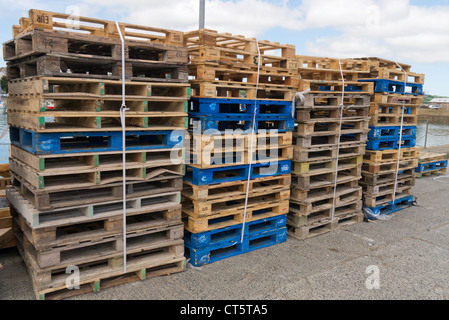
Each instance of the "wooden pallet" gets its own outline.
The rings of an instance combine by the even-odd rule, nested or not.
[[[95,224],[83,225],[73,225],[66,227],[53,228],[36,231],[27,227],[26,223],[20,223],[20,219],[16,219],[14,229],[19,241],[24,247],[34,258],[38,266],[43,269],[50,268],[63,268],[71,265],[75,265],[115,256],[119,253],[123,253],[124,249],[123,232],[123,221],[118,220],[114,221],[108,220],[108,228],[95,230]],[[181,221],[181,214],[176,224],[168,225],[151,226],[151,222],[146,228],[142,226],[126,229],[127,247],[127,251],[130,250],[148,247],[164,243],[169,244],[182,242],[183,234],[183,225]],[[59,234],[55,238],[47,235],[51,233]],[[36,238],[39,242],[35,242]]]
[[[30,98],[35,97],[44,99],[69,100],[93,100],[122,101],[122,82],[114,80],[89,79],[48,77],[32,77],[27,79],[17,80],[10,80],[8,88],[10,97],[25,97]],[[172,102],[186,102],[190,97],[190,90],[188,84],[178,83],[162,83],[125,81],[125,92],[127,101]]]
[[[334,196],[334,191],[329,192],[324,194],[320,192],[314,193],[309,192],[309,196],[307,199],[303,199],[299,200],[291,196],[290,203],[290,213],[294,213],[300,216],[307,216],[313,213],[326,209],[330,209],[334,206],[341,206],[352,203],[358,201],[362,200],[362,187],[349,187],[340,184],[337,188]]]
[[[397,81],[424,84],[425,76],[424,74],[420,74],[408,71],[409,72],[405,72],[401,70],[394,69],[394,70],[387,67],[379,67],[374,68],[369,74],[362,74],[359,79],[384,79]]]
[[[305,137],[299,136],[295,132],[293,142],[294,146],[297,146],[303,148],[333,147],[337,146],[339,139],[339,133],[334,133],[322,134],[315,136],[309,136]],[[363,144],[367,143],[368,137],[368,132],[362,132],[360,133],[351,134],[345,135],[341,135],[340,140],[340,146],[351,146]]]
[[[355,155],[348,157],[343,157],[338,159],[324,160],[318,160],[303,162],[299,162],[293,161],[292,166],[292,174],[303,177],[308,176],[312,176],[334,172],[338,169],[339,170],[343,170],[347,168],[351,168],[362,164],[362,155]]]
[[[122,152],[100,152],[84,153],[62,154],[54,154],[36,155],[26,151],[12,144],[10,150],[11,157],[25,164],[32,169],[41,173],[56,173],[62,170],[69,172],[73,172],[77,170],[84,171],[82,170],[115,168],[122,165]],[[177,161],[182,161],[184,156],[182,148],[174,148],[172,149],[144,150],[142,151],[126,151],[126,168],[133,168],[145,166],[156,168],[170,165]]]
[[[302,225],[298,225],[293,222],[289,219],[287,221],[288,225],[288,234],[293,237],[299,240],[304,240],[318,236],[328,232],[342,228],[362,222],[364,217],[360,210],[356,211],[349,209],[345,209],[347,213],[333,219],[329,218],[324,220],[320,220],[316,222],[310,222],[307,226]]]
[[[252,153],[249,149],[233,148],[226,148],[222,149],[212,148],[214,149],[208,148],[198,151],[192,150],[187,151],[189,158],[186,159],[186,164],[192,167],[201,168],[213,168],[249,164],[255,164],[271,162],[275,162],[289,160],[293,159],[293,147],[287,147],[271,146],[267,148],[259,147],[254,148]]]
[[[123,174],[122,165],[101,169],[103,168],[78,169],[71,171],[65,169],[48,172],[42,171],[37,171],[17,159],[11,158],[10,160],[11,172],[20,177],[36,189],[47,191],[59,191],[73,189],[74,184],[79,189],[87,187],[92,187],[98,185],[107,185],[113,183],[119,182],[123,180]],[[185,172],[185,166],[182,164],[169,164],[158,167],[153,167],[151,163],[148,165],[138,165],[126,168],[126,180],[136,182],[149,180],[158,175],[165,173],[175,174],[181,177]]]
[[[249,197],[250,196],[258,195],[266,193],[289,189],[291,182],[291,178],[290,174],[278,176],[258,178],[249,180],[236,181],[204,186],[198,186],[184,180],[184,186],[182,192],[183,196],[192,200],[201,201],[209,201],[226,198],[230,200],[235,199],[239,199],[246,196],[247,189]]]
[[[404,112],[402,111],[403,107],[396,105],[384,105],[372,103],[370,110],[370,126],[400,126],[402,121],[403,126],[416,126],[418,122],[418,118],[419,106],[405,106]]]
[[[275,72],[262,70],[258,72],[254,68],[252,69],[241,68],[232,66],[216,66],[203,63],[201,64],[191,63],[188,67],[190,80],[207,81],[213,81],[217,80],[231,82],[237,82],[255,84],[266,84],[283,85],[292,87],[296,87],[299,85],[300,77],[298,73],[293,71],[288,72]]]
[[[445,160],[449,157],[448,156],[446,153],[434,153],[423,150],[419,153],[418,162],[419,164],[423,164]]]
[[[184,144],[189,146],[194,151],[217,148],[219,150],[228,146],[232,146],[232,148],[245,149],[247,150],[251,148],[255,149],[260,148],[267,149],[265,148],[288,147],[292,145],[293,137],[293,132],[260,131],[261,132],[252,134],[251,133],[238,130],[230,130],[230,132],[218,132],[201,134],[198,132],[193,132],[184,139],[189,141]]]
[[[399,157],[399,161],[412,160],[420,157],[420,149],[415,147],[413,148],[402,148],[401,150],[397,149],[386,150],[380,151],[375,151],[367,150],[363,157],[364,161],[371,163],[386,163],[398,160],[399,152],[401,152],[401,156]]]
[[[295,175],[294,173],[292,176],[292,185],[296,187],[304,189],[308,189],[328,186],[334,184],[337,179],[338,184],[344,181],[352,180],[357,176],[360,180],[361,175],[361,165],[353,164],[355,165],[349,165],[342,168],[338,168],[325,173],[309,174]]]
[[[44,133],[76,132],[97,131],[122,131],[120,111],[110,112],[49,112],[34,114],[30,114],[11,111],[8,114],[8,124],[12,126]],[[178,130],[185,130],[188,126],[188,119],[186,113],[161,114],[141,113],[132,113],[125,116],[125,130],[130,131],[155,131]]]
[[[287,72],[291,70],[297,73],[298,63],[295,54],[295,45],[282,44],[265,40],[258,40],[254,38],[247,38],[241,35],[233,35],[229,33],[218,33],[217,31],[206,29],[193,31],[184,33],[184,45],[188,47],[191,63],[204,63],[252,70],[256,69],[260,64],[262,72],[270,71],[274,73]]]
[[[114,39],[120,39],[120,34],[115,21],[111,21],[87,17],[76,16],[76,23],[74,23],[73,15],[39,10],[31,9],[28,17],[21,18],[18,25],[13,26],[13,37],[15,38],[34,30],[43,30],[48,32],[52,31],[61,30],[72,33],[77,35],[81,33],[99,37]],[[124,38],[146,42],[164,43],[168,45],[174,45],[183,46],[183,33],[179,31],[137,25],[130,23],[119,23],[119,27]]]
[[[380,173],[381,172],[394,172],[398,170],[400,171],[412,168],[416,168],[418,165],[418,161],[419,160],[411,158],[413,159],[405,160],[400,160],[399,163],[399,167],[398,165],[398,161],[385,162],[381,163],[363,162],[362,168],[362,172]]]
[[[11,184],[11,173],[9,168],[9,164],[0,164],[0,249],[4,249],[11,248],[16,246],[16,240],[12,230],[12,219],[9,206],[9,203],[6,197],[6,187]]]
[[[296,146],[294,148],[294,152],[293,161],[299,162],[322,161],[336,159],[338,155],[338,157],[342,159],[359,155],[363,155],[365,153],[366,145],[362,144],[354,145],[342,145],[339,149],[335,146],[320,147],[310,148],[304,148]]]
[[[333,121],[340,120],[341,116],[345,120],[369,120],[369,108],[366,106],[349,106],[344,108],[343,113],[340,106],[320,106],[319,108],[303,109],[297,109],[296,114],[296,119],[298,123],[314,121],[324,123],[328,121]]]
[[[10,209],[11,208],[7,207],[5,208],[1,208],[0,211],[0,249],[4,249],[16,247],[16,239],[12,229],[12,218],[10,213]]]
[[[282,85],[266,84],[261,84],[257,87],[255,84],[240,82],[229,82],[217,80],[211,81],[206,81],[192,80],[190,82],[192,90],[192,97],[199,98],[226,98],[230,99],[234,98],[242,99],[242,98],[254,100],[256,99],[263,100],[284,100],[291,101],[297,90],[295,87]]]
[[[39,190],[23,180],[23,178],[13,174],[13,185],[15,189],[29,201],[39,210],[51,210],[85,204],[90,204],[118,200],[122,199],[123,183],[122,181],[105,185],[98,185],[90,187],[85,187],[80,189],[77,185],[72,185],[68,184],[66,189],[57,189],[50,191]],[[160,193],[181,191],[182,187],[182,176],[164,173],[146,181],[140,182],[133,182],[127,181],[126,186],[127,199],[134,199],[141,196],[158,194]]]
[[[288,212],[289,201],[287,200],[280,201],[277,199],[270,201],[265,201],[261,198],[253,198],[258,204],[252,204],[248,207],[245,219],[244,209],[244,205],[237,208],[233,211],[205,217],[197,218],[185,215],[184,221],[186,230],[192,233],[199,233],[223,228],[243,223],[244,221],[249,222],[287,214]]]
[[[154,62],[137,59],[127,59],[123,68],[121,57],[105,57],[99,58],[65,54],[50,53],[43,56],[26,58],[16,61],[7,63],[7,75],[9,80],[20,79],[24,79],[35,76],[51,76],[58,77],[103,79],[116,80],[121,79],[122,69],[124,69],[126,80],[145,81],[167,83],[188,83],[188,72],[186,64],[182,64],[167,62]]]
[[[420,106],[423,104],[423,96],[404,95],[400,94],[384,93],[376,93],[372,96],[373,98],[373,103],[378,105],[403,106],[403,105],[407,107]]]
[[[326,93],[341,94],[344,90],[346,95],[357,94],[355,95],[365,94],[370,95],[374,93],[374,84],[366,82],[350,81],[344,82],[340,80],[309,80],[301,79],[298,91],[302,92],[310,89],[310,93]]]
[[[410,179],[408,180],[398,180],[397,187],[395,191],[394,186],[395,182],[376,186],[379,188],[369,188],[371,192],[378,191],[378,192],[373,194],[368,192],[364,193],[364,205],[367,207],[374,208],[391,202],[394,198],[398,198],[412,195],[412,188],[414,184],[414,179]]]
[[[224,216],[243,213],[245,206],[249,209],[257,208],[259,206],[263,203],[272,203],[284,201],[290,199],[290,189],[285,187],[282,189],[275,187],[268,187],[264,190],[261,190],[257,192],[251,192],[248,196],[248,202],[246,202],[246,194],[240,196],[217,198],[210,200],[198,200],[186,197],[182,201],[184,213],[191,217],[200,219],[200,218]]]
[[[299,61],[300,66],[300,70],[309,71],[321,71],[336,72],[341,73],[342,70],[344,74],[349,73],[358,73],[365,74],[370,71],[370,63],[367,61],[362,61],[354,59],[341,59],[325,57],[321,57],[300,55],[296,55],[296,57]]]
[[[302,137],[307,137],[311,136],[316,137],[342,133],[340,134],[344,135],[364,133],[369,133],[369,118],[360,118],[352,119],[345,118],[341,119],[328,119],[323,121],[322,119],[315,119],[307,121],[301,120],[297,125],[295,129],[297,136]]]
[[[320,110],[337,109],[341,109],[342,103],[345,107],[345,109],[364,109],[370,107],[370,95],[362,94],[352,94],[348,96],[337,95],[333,93],[322,93],[308,94],[304,96],[304,102],[299,101],[296,105],[297,110],[309,109]]]
[[[377,57],[364,57],[362,58],[352,58],[355,60],[366,61],[369,63],[370,67],[370,72],[374,72],[375,71],[379,68],[384,68],[388,70],[393,70],[397,71],[402,70],[406,72],[410,72],[412,66],[404,63],[399,63],[395,61]]]
[[[388,193],[394,190],[395,185],[395,183],[397,188],[410,187],[416,186],[415,185],[415,177],[413,176],[409,176],[405,178],[398,178],[397,182],[393,181],[382,183],[375,185],[363,185],[363,187],[364,195],[372,197],[381,196],[384,192]],[[371,207],[376,207],[374,206],[368,206]]]
[[[333,194],[335,184],[324,186],[314,186],[307,188],[301,188],[296,185],[291,185],[291,199],[295,199],[297,201],[306,201],[310,198],[311,200],[312,198],[326,195]],[[360,177],[356,176],[354,177],[346,177],[343,179],[337,179],[336,186],[342,188],[350,188],[354,189],[359,187],[359,183]]]
[[[438,175],[443,174],[447,172],[447,168],[440,168],[442,169],[438,169],[425,172],[415,172],[415,177],[418,178],[422,178],[426,176]]]
[[[134,249],[127,251],[126,264],[126,275],[123,271],[124,260],[122,254],[77,265],[80,277],[79,282],[80,288],[76,289],[68,286],[66,282],[72,273],[65,268],[55,269],[48,268],[44,269],[39,268],[35,259],[19,242],[18,247],[19,251],[27,266],[27,269],[30,276],[36,298],[40,300],[58,300],[90,292],[98,292],[102,289],[157,276],[166,275],[184,271],[186,267],[186,260],[184,256],[184,245],[178,239],[169,245],[165,244],[141,249]]]
[[[69,57],[89,58],[100,62],[103,58],[113,58],[121,60],[122,50],[122,44],[119,38],[105,38],[105,37],[55,30],[52,32],[37,30],[33,30],[12,39],[3,44],[3,57],[5,61],[16,61],[25,58],[47,54],[60,54]],[[154,42],[144,42],[129,38],[125,40],[125,61],[130,61],[139,60],[157,65],[157,62],[178,65],[186,65],[188,61],[187,49],[183,46],[171,45]]]
[[[367,185],[374,186],[381,184],[390,182],[395,181],[396,177],[396,170],[392,170],[394,171],[386,172],[373,173],[367,172],[362,172],[362,177],[359,183],[360,185],[365,186]],[[414,176],[415,168],[411,168],[407,169],[404,169],[398,172],[398,179],[403,179],[408,178]]]
[[[17,191],[13,187],[7,189],[7,196],[12,205],[17,209],[26,220],[30,227],[34,229],[45,228],[52,228],[62,226],[69,226],[73,224],[80,224],[100,220],[116,220],[123,216],[123,203],[121,198],[110,201],[106,201],[91,203],[86,203],[64,207],[63,208],[38,210]],[[162,217],[172,217],[171,211],[175,211],[180,209],[180,191],[176,192],[170,192],[158,193],[150,195],[145,194],[139,197],[127,199],[127,216],[132,216],[155,212],[159,212]]]

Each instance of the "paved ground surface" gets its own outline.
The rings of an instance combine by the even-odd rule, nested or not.
[[[102,292],[83,295],[72,299],[217,299],[221,300],[236,299],[405,299],[449,299],[449,178],[436,180],[429,178],[418,179],[414,192],[418,199],[418,205],[394,214],[390,220],[358,224],[303,241],[289,238],[287,242],[197,268],[189,266],[185,272],[106,289]],[[0,251],[0,260],[5,269],[0,272],[0,299],[34,299],[32,288],[23,263],[16,250]],[[380,289],[368,290],[365,283],[368,276],[365,269],[372,265],[379,267]]]

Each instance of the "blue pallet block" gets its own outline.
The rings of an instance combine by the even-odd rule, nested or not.
[[[245,227],[241,224],[235,225],[219,229],[195,234],[185,230],[184,237],[185,244],[192,248],[199,249],[205,248],[214,249],[225,247],[236,243],[241,240],[242,231],[244,227],[244,236],[245,238],[256,235],[269,232],[286,226],[287,220],[286,215],[281,215],[279,216],[271,217],[245,223]]]
[[[249,165],[242,165],[202,169],[186,165],[186,173],[184,180],[198,186],[216,184],[235,181],[239,181],[248,179]],[[261,163],[252,165],[251,170],[250,179],[260,178],[262,177],[283,175],[291,173],[291,160],[285,160],[281,161],[276,161],[265,163]]]
[[[423,85],[415,83],[405,83],[401,81],[390,80],[384,79],[368,79],[364,80],[357,80],[363,82],[372,82],[375,84],[374,89],[374,93],[391,93],[400,94],[419,95],[423,95]],[[407,92],[407,89],[410,89],[410,92]]]
[[[386,204],[378,206],[374,208],[372,208],[366,207],[371,210],[375,216],[382,215],[386,215],[399,211],[408,207],[412,206],[414,202],[414,196],[406,196],[406,197],[398,199],[397,198],[394,202],[392,201]],[[375,218],[369,216],[370,220]]]
[[[252,129],[253,125],[253,115],[248,114],[234,115],[217,114],[213,116],[207,115],[200,115],[189,113],[190,122],[193,125],[188,129],[197,132],[207,133],[214,132],[226,132],[226,130],[240,130],[247,131]],[[289,132],[294,130],[295,124],[295,119],[291,116],[282,116],[265,114],[256,116],[255,120],[254,131],[257,133],[261,131],[276,130],[279,132]]]
[[[368,134],[368,139],[395,139],[399,140],[400,136],[401,126],[389,126],[375,127],[369,126],[370,131]],[[415,138],[417,131],[417,126],[403,126],[402,131],[402,139]]]
[[[293,116],[293,107],[291,101],[261,100],[233,99],[211,98],[192,98],[189,102],[189,108],[188,112],[193,115],[210,115],[225,114],[229,115],[236,114],[248,114],[253,115],[255,112],[257,116],[266,114],[281,116]]]
[[[448,164],[448,160],[439,160],[441,161],[431,162],[432,163],[419,164],[417,168],[415,169],[417,173],[422,173],[430,171],[442,169],[447,168]]]
[[[228,258],[246,253],[263,248],[282,243],[287,241],[287,227],[281,227],[283,228],[278,228],[269,232],[257,233],[244,238],[242,242],[241,241],[221,247],[221,246],[216,247],[195,249],[186,244],[185,246],[186,250],[186,256],[191,264],[196,267],[211,263]]]
[[[397,139],[376,139],[368,140],[366,149],[372,151],[380,151],[394,149],[398,149],[399,147],[399,138]],[[405,138],[407,139],[402,139],[401,149],[402,148],[411,148],[416,146],[416,138]]]
[[[80,153],[99,152],[122,151],[122,131],[106,132],[87,132],[65,133],[40,133],[29,130],[10,126],[10,137],[11,143],[33,154],[63,154]],[[165,149],[177,146],[182,147],[184,135],[185,134],[182,130],[168,131],[130,131],[126,132],[126,150]]]

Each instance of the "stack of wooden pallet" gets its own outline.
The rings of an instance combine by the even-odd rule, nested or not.
[[[362,157],[365,151],[369,121],[369,93],[373,87],[369,85],[358,86],[357,80],[360,74],[366,71],[364,63],[341,62],[337,59],[299,56],[300,61],[301,91],[310,89],[310,93],[306,94],[302,103],[298,102],[296,110],[295,148],[292,170],[292,188],[290,203],[290,212],[288,216],[289,232],[292,236],[302,240],[351,224],[363,221],[362,208],[362,191],[358,183],[361,176]],[[346,95],[341,95],[344,89]]]
[[[370,217],[389,214],[407,207],[413,204],[412,188],[415,183],[414,171],[418,164],[419,149],[415,148],[418,114],[418,110],[423,101],[422,95],[423,91],[424,75],[410,72],[412,66],[378,58],[365,58],[361,61],[368,61],[370,65],[370,72],[360,81],[374,84],[374,92],[371,98],[371,104],[370,113],[371,117],[369,138],[362,171],[363,177],[361,184],[364,189],[364,206],[372,213]]]
[[[1,164],[0,167],[0,249],[4,249],[11,248],[16,246],[16,242],[15,237],[12,230],[12,219],[8,202],[6,198],[6,192],[5,190],[7,185],[10,185],[11,181],[11,176],[9,168],[9,164]]]
[[[448,157],[447,153],[438,153],[426,151],[421,150],[418,161],[418,166],[415,171],[415,176],[418,178],[422,178],[423,176],[436,175],[446,173],[448,164]]]
[[[191,141],[188,151],[190,163],[187,167],[183,195],[183,208],[186,232],[185,238],[186,252],[192,265],[198,266],[286,241],[286,217],[291,184],[292,132],[294,125],[291,99],[295,89],[293,83],[299,75],[287,67],[295,47],[282,45],[206,30],[184,34],[190,57],[189,71],[196,78],[191,81],[193,95],[189,107],[190,135]],[[264,50],[280,48],[284,54],[277,57],[268,56]],[[259,65],[261,82],[257,87],[257,75]],[[257,45],[261,53],[258,57]]]
[[[20,27],[15,27],[14,39],[4,44],[4,58],[7,62],[9,81],[8,121],[10,125],[12,186],[7,189],[7,197],[10,202],[19,249],[27,265],[37,298],[58,298],[94,291],[125,282],[182,271],[185,267],[183,232],[180,198],[184,168],[182,161],[183,131],[187,124],[187,106],[190,90],[187,80],[187,50],[182,46],[182,33],[124,24],[118,24],[124,38],[125,66],[121,65],[121,43],[119,31],[114,22],[81,17],[74,33],[68,15],[31,10],[28,18],[22,18]],[[78,267],[80,290],[70,290],[66,285],[68,266]],[[125,72],[126,115],[121,122],[122,91],[121,72]],[[126,152],[126,186],[123,180],[122,152]],[[126,217],[124,217],[122,199],[126,191]],[[163,34],[151,36],[148,31],[156,31]],[[122,123],[126,133],[122,140]]]

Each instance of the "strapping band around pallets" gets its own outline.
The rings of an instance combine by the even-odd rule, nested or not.
[[[337,187],[338,175],[339,159],[340,153],[341,135],[343,119],[344,102],[345,92],[345,81],[342,67],[340,58],[339,60],[339,64],[342,81],[342,99],[340,111],[340,117],[339,132],[337,146],[337,150],[336,167],[335,174],[333,200],[332,210],[331,214],[331,218],[333,221],[335,214],[336,197]]]
[[[122,129],[122,159],[123,191],[123,244],[124,274],[128,273],[127,272],[126,267],[126,229],[126,111],[130,109],[126,107],[125,88],[125,43],[118,22],[116,22],[116,26],[118,30],[121,41],[121,47],[122,69],[121,71],[122,75],[122,104],[120,110],[120,117]]]
[[[253,115],[251,129],[250,147],[249,162],[249,168],[248,172],[246,192],[245,199],[245,203],[243,220],[241,238],[240,243],[243,243],[244,239],[245,231],[245,227],[247,215],[247,211],[249,195],[250,182],[251,178],[251,174],[253,162],[253,157],[254,141],[256,121],[257,107],[257,98],[254,103]],[[255,97],[257,97],[257,93],[259,85],[260,67],[261,60],[260,49],[258,41],[256,40],[257,49],[258,53],[258,58],[257,79],[255,93]]]
[[[395,179],[393,197],[393,205],[396,201],[396,194],[398,182],[398,178],[400,166],[401,149],[402,147],[403,129],[404,113],[405,107],[405,100],[402,101],[401,120],[399,136],[399,145],[397,161],[397,166],[395,175]],[[405,91],[407,84],[407,72],[396,62],[395,62],[404,73],[405,77],[404,78],[404,90],[403,94],[405,95]]]

